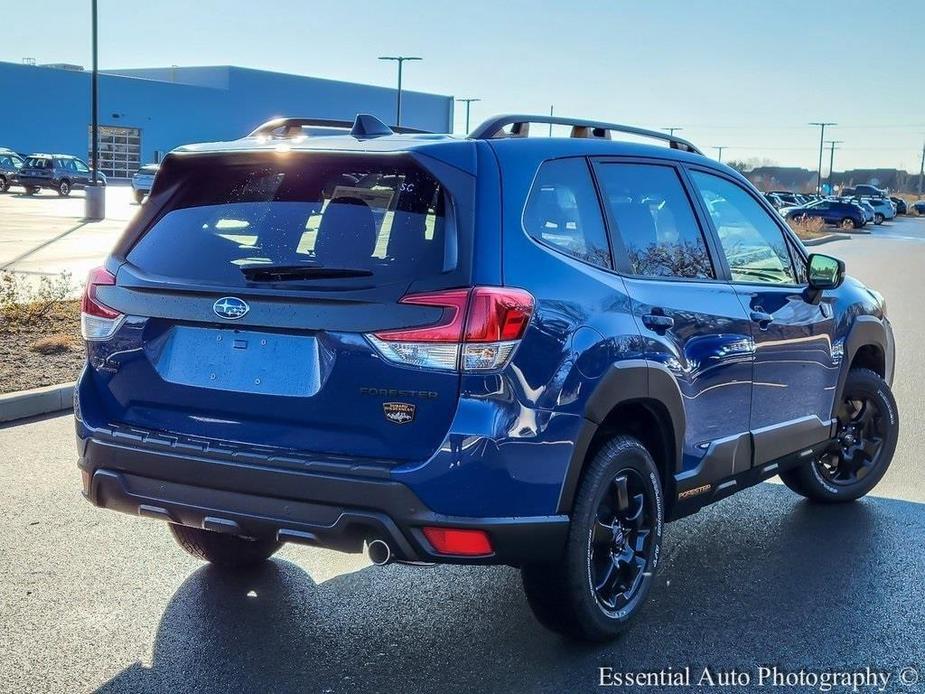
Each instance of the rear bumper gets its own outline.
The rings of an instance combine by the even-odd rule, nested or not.
[[[78,436],[79,466],[84,474],[84,496],[93,504],[105,508],[186,525],[254,537],[271,538],[350,552],[361,552],[364,540],[381,539],[390,544],[394,556],[399,560],[449,563],[522,565],[531,562],[556,560],[562,553],[568,529],[568,516],[497,518],[470,518],[437,514],[428,509],[407,486],[381,474],[379,478],[359,475],[345,468],[344,474],[313,472],[271,466],[263,463],[210,456],[196,452],[149,446],[127,437],[98,432],[84,439]],[[425,525],[481,529],[488,533],[495,553],[481,558],[437,555],[420,531]]]

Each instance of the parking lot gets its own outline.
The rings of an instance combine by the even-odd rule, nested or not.
[[[123,185],[111,185],[106,188],[107,219],[99,222],[87,222],[83,220],[85,203],[83,191],[76,191],[64,199],[53,192],[45,190],[33,196],[25,196],[20,187],[13,187],[9,193],[0,194],[0,270],[14,271],[32,276],[53,275],[68,272],[77,280],[82,280],[89,269],[99,264],[126,223],[138,209],[132,198],[131,187]]]
[[[910,666],[925,677],[925,604],[921,597],[925,560],[920,550],[925,526],[925,477],[918,452],[925,446],[925,402],[919,393],[925,372],[920,356],[925,333],[919,310],[925,263],[925,218],[906,218],[821,248],[846,260],[849,271],[885,294],[897,337],[896,396],[903,426],[892,468],[871,497],[855,504],[828,507],[809,503],[778,484],[764,484],[669,526],[659,578],[642,616],[620,640],[604,646],[576,646],[542,629],[529,612],[514,568],[372,566],[361,557],[299,547],[286,548],[264,568],[235,577],[197,563],[175,546],[163,524],[94,509],[80,498],[71,416],[58,416],[0,428],[0,535],[0,625],[0,680],[9,691],[280,691],[319,692],[374,691],[590,691],[597,687],[600,665],[631,672],[690,667],[754,671],[760,664],[821,670],[868,667],[893,674],[887,691],[923,691],[919,684],[900,685],[897,673]],[[82,198],[0,196],[0,268],[29,273],[83,272],[98,263],[135,208],[125,187],[107,191],[111,220],[81,226]]]

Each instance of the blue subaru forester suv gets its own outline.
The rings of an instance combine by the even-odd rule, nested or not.
[[[98,506],[165,521],[182,548],[226,568],[263,562],[286,541],[359,553],[365,546],[373,562],[509,564],[521,568],[528,601],[543,625],[577,638],[603,640],[615,636],[641,607],[659,564],[664,524],[776,474],[797,493],[826,503],[853,500],[869,492],[885,473],[897,444],[898,412],[891,391],[895,345],[882,296],[844,275],[844,264],[826,255],[809,255],[767,201],[741,176],[676,137],[614,124],[534,116],[492,118],[467,137],[394,131],[370,116],[359,116],[354,124],[291,119],[272,121],[240,141],[182,147],[166,157],[149,198],[102,267],[91,272],[81,309],[89,360],[76,388],[75,411],[83,494]],[[563,137],[530,137],[530,125],[565,127]],[[346,128],[340,135],[309,135],[312,125]],[[615,140],[624,135],[662,140],[654,146]]]

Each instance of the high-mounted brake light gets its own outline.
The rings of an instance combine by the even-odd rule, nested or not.
[[[101,302],[97,295],[98,287],[115,285],[115,277],[103,267],[98,267],[91,270],[88,276],[87,282],[81,302],[81,332],[84,339],[88,341],[102,341],[110,339],[124,320],[124,315]]]
[[[476,287],[410,295],[403,298],[400,303],[444,308],[443,315],[436,324],[418,328],[381,331],[367,336],[370,341],[385,358],[397,363],[446,370],[485,371],[498,369],[506,365],[525,332],[533,311],[534,299],[529,293],[521,289],[494,287]]]

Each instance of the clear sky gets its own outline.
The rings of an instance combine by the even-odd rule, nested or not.
[[[576,7],[567,0],[471,0],[465,3],[353,0],[346,2],[223,0],[100,1],[101,68],[228,64],[390,86],[395,82],[395,65],[375,60],[380,54],[422,55],[424,62],[405,65],[405,88],[483,99],[472,106],[474,123],[495,112],[547,112],[552,103],[560,114],[611,120],[653,128],[681,126],[683,135],[714,156],[711,147],[725,145],[724,160],[757,158],[783,165],[817,166],[819,132],[808,121],[839,122],[825,137],[845,141],[836,152],[836,169],[883,166],[918,171],[925,131],[925,0],[802,0],[613,0]],[[0,60],[16,62],[29,55],[41,62],[71,62],[90,66],[89,1],[33,0],[29,3],[3,2]],[[463,130],[463,107],[457,104],[457,131]]]

